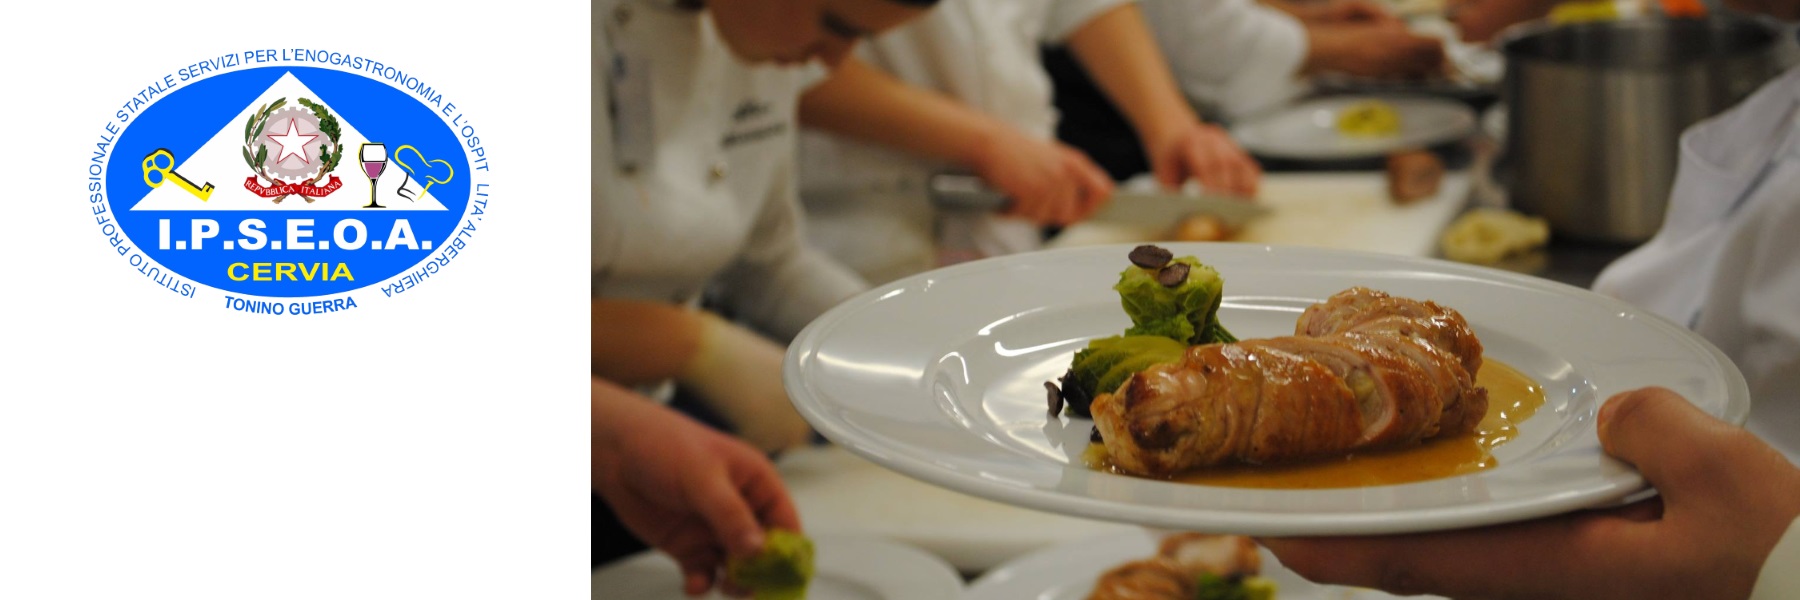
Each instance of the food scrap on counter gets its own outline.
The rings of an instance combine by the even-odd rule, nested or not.
[[[1191,242],[1201,242],[1224,241],[1230,239],[1237,232],[1222,217],[1213,214],[1199,213],[1184,218],[1177,223],[1169,237],[1174,241]]]
[[[1543,218],[1524,215],[1510,210],[1495,208],[1476,208],[1464,214],[1447,227],[1440,239],[1440,245],[1445,258],[1460,262],[1489,265],[1498,263],[1506,258],[1540,248],[1547,244],[1550,235],[1549,226]]]
[[[1436,196],[1445,173],[1445,167],[1442,160],[1436,154],[1426,150],[1411,150],[1390,154],[1386,161],[1386,171],[1389,194],[1394,203],[1403,205]]]

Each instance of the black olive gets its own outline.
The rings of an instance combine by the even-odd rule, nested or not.
[[[1157,275],[1157,281],[1162,285],[1169,288],[1174,288],[1184,283],[1189,276],[1190,268],[1186,263],[1173,263],[1161,269]]]
[[[1139,245],[1129,253],[1129,260],[1136,266],[1147,269],[1161,269],[1173,259],[1172,251],[1153,245]]]

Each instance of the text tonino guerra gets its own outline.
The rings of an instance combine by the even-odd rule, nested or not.
[[[489,159],[473,122],[445,94],[393,65],[343,53],[298,49],[257,49],[193,61],[157,78],[125,101],[104,128],[86,168],[88,201],[97,228],[111,250],[144,278],[185,298],[220,295],[227,310],[252,314],[311,315],[357,308],[357,297],[388,299],[415,289],[454,262],[479,233],[489,197]]]

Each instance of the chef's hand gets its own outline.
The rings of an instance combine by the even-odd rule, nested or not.
[[[1404,23],[1401,19],[1393,14],[1381,5],[1371,0],[1332,0],[1324,2],[1289,2],[1276,6],[1309,24],[1371,23],[1382,22]]]
[[[1373,587],[1400,594],[1430,593],[1460,598],[1744,598],[1750,593],[1764,561],[1800,509],[1800,469],[1750,433],[1708,416],[1668,389],[1645,388],[1613,396],[1597,415],[1599,438],[1606,453],[1634,465],[1659,492],[1659,498],[1616,509],[1579,512],[1530,522],[1462,531],[1382,537],[1260,540],[1288,566],[1312,581]]]
[[[780,345],[713,313],[703,311],[697,314],[702,323],[697,351],[676,380],[693,392],[697,398],[726,421],[737,435],[760,450],[773,453],[810,443],[812,428],[795,410],[786,392],[781,376],[785,350]]]
[[[1339,72],[1364,77],[1398,79],[1443,76],[1447,65],[1444,46],[1441,40],[1412,32],[1402,23],[1371,23],[1308,26],[1308,54],[1302,68],[1303,73]]]
[[[1033,138],[1010,126],[1000,126],[984,139],[975,155],[974,169],[988,184],[1011,199],[1012,203],[1005,214],[1027,219],[1039,225],[1066,225],[1086,220],[1111,197],[1114,187],[1108,175],[1080,151],[1055,141]]]
[[[1257,193],[1262,173],[1260,167],[1221,127],[1192,120],[1187,126],[1171,131],[1162,131],[1160,139],[1147,140],[1146,150],[1154,176],[1165,188],[1175,189],[1188,179],[1196,179],[1210,191],[1249,198]]]
[[[1512,25],[1546,16],[1560,0],[1447,0],[1446,15],[1456,26],[1463,40],[1470,42],[1487,42],[1504,29]]]
[[[592,486],[630,531],[649,545],[669,554],[681,566],[686,594],[701,595],[722,580],[721,571],[727,557],[754,555],[763,545],[765,526],[801,531],[799,516],[773,465],[761,453],[743,443],[599,378],[593,380]]]

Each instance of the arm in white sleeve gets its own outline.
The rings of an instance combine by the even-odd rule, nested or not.
[[[1790,523],[1783,536],[1764,563],[1749,600],[1767,600],[1788,599],[1800,597],[1800,517]]]
[[[1133,0],[1050,0],[1050,7],[1040,43],[1056,44],[1065,42],[1069,36],[1093,19],[1118,6],[1129,4]]]
[[[1305,26],[1290,15],[1250,0],[1140,0],[1139,5],[1184,93],[1196,103],[1214,108],[1231,117],[1239,117],[1296,97],[1307,89],[1300,75],[1308,50]]]
[[[739,259],[718,278],[723,299],[736,316],[785,344],[810,322],[831,307],[868,287],[853,271],[806,244],[801,227],[792,156],[780,166],[769,199],[765,202]]]
[[[1732,215],[1733,227],[1718,234],[1728,236],[1713,275],[1696,330],[1711,339],[1730,355],[1747,379],[1753,401],[1746,428],[1784,454],[1791,463],[1800,457],[1800,310],[1796,310],[1795,299],[1800,297],[1800,239],[1792,234],[1800,222],[1800,202],[1796,202],[1790,183],[1800,176],[1800,161],[1790,157],[1777,163],[1761,195],[1742,208],[1749,213]],[[1751,596],[1752,600],[1800,598],[1800,519],[1791,522],[1762,566]]]
[[[1796,309],[1796,299],[1800,299],[1800,239],[1792,233],[1800,224],[1800,204],[1791,190],[1771,185],[1770,195],[1744,207],[1754,212],[1736,216],[1744,228],[1731,232],[1718,268],[1722,271],[1712,287],[1696,330],[1712,339],[1732,357],[1747,378],[1753,403],[1746,427],[1794,461],[1800,457],[1800,309]],[[1788,159],[1771,176],[1785,174],[1784,182],[1800,176],[1800,160]],[[1738,331],[1716,331],[1726,324],[1736,324]]]

